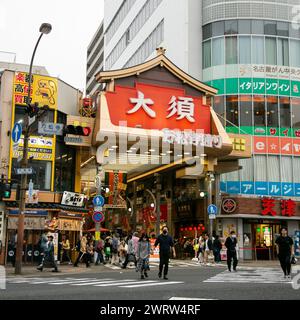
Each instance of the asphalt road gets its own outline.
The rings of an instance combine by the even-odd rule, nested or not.
[[[44,272],[38,276],[32,277],[8,277],[5,290],[0,290],[0,300],[62,300],[66,299],[87,300],[168,300],[176,300],[180,298],[192,299],[241,300],[300,300],[300,290],[293,289],[291,282],[283,279],[280,269],[268,268],[240,267],[237,273],[230,273],[223,267],[193,266],[181,268],[175,266],[169,270],[169,280],[158,279],[156,267],[149,272],[149,278],[141,281],[134,269],[126,270],[112,270],[102,267],[98,274],[94,272],[81,274],[62,275],[58,273]],[[293,276],[296,277],[296,271]]]

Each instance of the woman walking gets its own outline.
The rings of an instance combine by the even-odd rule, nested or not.
[[[143,233],[140,238],[138,243],[137,254],[137,271],[139,271],[141,275],[141,279],[145,279],[145,277],[148,278],[148,274],[147,273],[150,269],[149,264],[149,260],[151,249],[149,238],[145,233]]]

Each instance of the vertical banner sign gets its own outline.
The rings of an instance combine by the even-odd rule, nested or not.
[[[119,195],[121,192],[126,190],[127,186],[127,173],[123,172],[107,171],[105,173],[105,185],[108,186],[109,190],[110,190],[106,195],[107,199],[106,204],[111,205],[117,205]]]

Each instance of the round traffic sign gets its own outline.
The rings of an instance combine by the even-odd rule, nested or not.
[[[212,204],[211,204],[207,207],[207,211],[209,215],[216,215],[218,210],[216,205]]]
[[[104,219],[104,214],[101,212],[95,212],[92,217],[93,221],[96,223],[98,223],[104,221],[105,217]]]
[[[94,206],[98,207],[102,207],[104,205],[105,201],[103,196],[99,195],[98,195],[94,197],[93,202]]]

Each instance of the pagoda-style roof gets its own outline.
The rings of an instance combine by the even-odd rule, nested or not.
[[[106,71],[102,71],[95,75],[96,80],[100,83],[108,83],[117,79],[124,78],[136,75],[140,75],[142,73],[150,70],[158,66],[166,68],[170,72],[184,83],[204,93],[209,96],[216,95],[218,90],[196,79],[189,75],[169,60],[165,55],[165,49],[161,48],[157,48],[157,56],[154,58],[141,64],[131,67],[123,69],[114,70]]]

